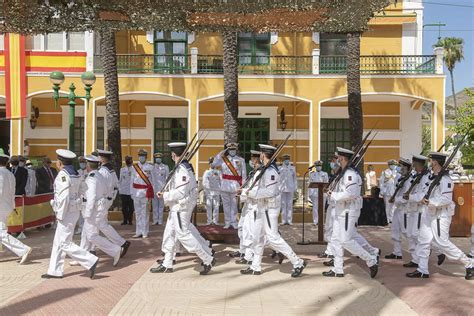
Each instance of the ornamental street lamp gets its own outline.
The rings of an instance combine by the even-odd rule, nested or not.
[[[89,102],[91,95],[92,86],[96,80],[95,74],[89,71],[82,74],[81,78],[82,82],[85,86],[84,88],[85,92],[85,96],[79,96],[74,93],[76,88],[73,82],[69,87],[69,92],[68,96],[60,96],[59,92],[60,86],[64,81],[65,77],[63,73],[59,71],[55,71],[50,74],[50,81],[53,85],[53,97],[56,107],[60,98],[64,98],[69,100],[68,104],[69,106],[69,150],[74,151],[74,127],[75,113],[76,99],[86,99],[86,108],[88,108]]]

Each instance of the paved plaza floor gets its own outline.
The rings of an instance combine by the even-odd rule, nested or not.
[[[156,265],[156,259],[161,258],[161,240],[163,227],[152,226],[149,239],[132,239],[132,226],[115,225],[121,234],[132,241],[129,251],[116,268],[112,266],[112,259],[102,254],[95,279],[91,281],[83,268],[66,265],[64,279],[43,280],[39,277],[47,270],[54,230],[29,231],[24,242],[33,247],[30,261],[24,265],[18,265],[17,259],[5,249],[0,255],[0,315],[32,314],[37,315],[251,315],[467,315],[474,315],[474,282],[464,280],[464,266],[449,261],[437,268],[434,257],[430,263],[431,279],[407,279],[404,274],[413,270],[403,268],[401,264],[409,259],[406,251],[404,260],[390,261],[383,259],[376,279],[370,279],[365,263],[347,254],[344,278],[324,278],[320,274],[328,269],[316,255],[323,250],[323,246],[317,245],[300,246],[295,243],[301,239],[301,224],[290,226],[280,226],[281,234],[287,239],[298,255],[310,261],[301,278],[294,279],[290,277],[292,267],[286,259],[281,266],[269,257],[270,251],[266,249],[262,276],[242,276],[238,271],[244,267],[236,264],[226,254],[236,250],[236,245],[215,245],[217,265],[208,276],[199,276],[200,267],[197,257],[185,254],[179,258],[173,274],[151,274],[148,269]],[[361,227],[360,231],[373,245],[381,248],[384,255],[391,252],[389,228],[373,227]],[[466,252],[470,246],[470,238],[453,238],[454,242]],[[314,226],[307,225],[307,238],[316,240],[317,231]]]

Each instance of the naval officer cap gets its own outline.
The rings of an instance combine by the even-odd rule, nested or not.
[[[163,154],[161,153],[155,153],[154,156],[156,158],[162,158],[163,156]]]
[[[251,157],[260,157],[261,152],[259,151],[254,150],[250,150]]]
[[[138,150],[138,156],[147,156],[148,154],[148,153],[144,148],[143,150],[142,148]]]
[[[283,156],[282,154],[282,159],[287,160],[285,159],[290,159],[290,155],[288,154],[284,154]]]
[[[186,143],[182,142],[171,142],[173,143],[169,143],[168,146],[172,152],[179,156],[183,153],[187,145]]]
[[[226,145],[226,149],[233,149],[237,150],[238,148],[238,143],[229,143],[227,144]]]
[[[86,162],[86,158],[83,156],[79,156],[78,159],[79,162]]]
[[[395,159],[391,159],[387,161],[388,165],[397,165],[397,161]]]
[[[437,161],[441,164],[444,164],[445,161],[448,156],[449,155],[444,153],[438,152],[430,152],[428,156],[430,158]]]
[[[421,155],[413,155],[413,159],[412,157],[413,162],[418,162],[423,164],[429,159],[425,156]]]
[[[317,166],[322,166],[323,164],[324,163],[320,160],[316,160],[318,161],[315,161],[314,165]]]
[[[343,148],[341,147],[337,147],[336,150],[336,152],[338,156],[342,156],[350,158],[354,155],[354,152],[348,149]]]
[[[72,160],[77,157],[75,153],[69,150],[63,149],[57,149],[56,152],[58,160],[62,161],[64,163],[62,164],[68,165],[72,164]]]
[[[105,158],[110,158],[113,154],[113,152],[111,151],[101,149],[97,149],[96,151],[98,155],[98,156],[107,157]]]
[[[276,150],[276,147],[270,145],[264,144],[259,144],[259,145],[261,152],[269,154],[273,154]]]
[[[215,158],[211,156],[212,157],[209,157],[208,161],[211,165],[213,163],[214,159]]]
[[[399,164],[404,166],[411,167],[411,163],[412,164],[410,160],[402,157],[400,157],[399,162]]]
[[[84,157],[85,161],[93,163],[97,163],[99,162],[99,158],[97,156],[91,155],[87,155]]]

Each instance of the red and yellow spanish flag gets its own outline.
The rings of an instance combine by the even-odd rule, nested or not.
[[[4,42],[5,66],[5,78],[6,100],[6,119],[17,119],[26,117],[26,79],[25,56],[25,37],[18,34],[8,33],[10,34],[5,34]]]

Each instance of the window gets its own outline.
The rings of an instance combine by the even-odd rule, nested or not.
[[[76,155],[80,156],[84,154],[84,117],[75,117],[74,122],[74,151]]]
[[[56,51],[64,50],[65,49],[64,42],[64,34],[62,33],[48,33],[45,37],[45,50]]]
[[[97,148],[101,149],[105,149],[105,125],[104,118],[102,117],[97,117],[96,124],[96,140]]]
[[[250,159],[250,150],[258,150],[258,144],[267,144],[269,140],[270,118],[238,118],[238,139],[240,146],[240,151],[242,156],[247,163]]]
[[[43,40],[43,36],[41,35],[35,35],[33,36],[27,36],[25,40],[25,49],[28,50],[42,50],[43,48],[42,44]]]
[[[26,50],[65,51],[85,51],[85,32],[74,32],[66,33],[60,32],[62,33],[54,33],[42,34],[31,36],[27,36],[25,40],[25,46]]]
[[[69,32],[71,33],[67,33],[67,50],[70,51],[84,51],[85,49],[85,33],[83,32]]]
[[[242,65],[261,65],[269,63],[270,49],[270,33],[240,33],[238,41],[239,53],[239,63]]]
[[[347,39],[345,34],[329,33],[321,33],[320,38],[320,52],[322,56],[347,56]]]
[[[154,123],[154,152],[160,152],[164,154],[163,163],[167,164],[170,168],[174,165],[171,159],[171,153],[168,148],[167,144],[171,142],[187,142],[187,118],[155,118]]]
[[[154,36],[154,49],[155,53],[154,62],[154,68],[156,72],[173,73],[179,73],[184,72],[187,68],[187,32],[158,31],[155,31]]]
[[[325,170],[329,171],[329,161],[334,155],[337,146],[346,148],[350,148],[350,127],[348,119],[321,119],[321,134],[320,146],[321,160],[323,161]]]

